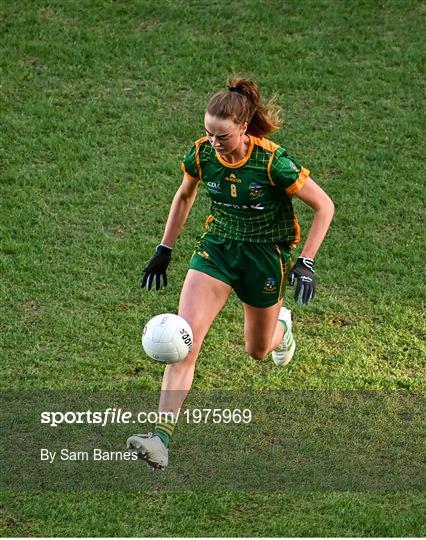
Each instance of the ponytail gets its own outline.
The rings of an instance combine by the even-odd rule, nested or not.
[[[216,94],[212,97],[207,107],[207,112],[211,115],[220,118],[231,118],[236,124],[240,125],[247,121],[247,133],[259,137],[266,137],[281,127],[280,110],[275,104],[274,99],[265,104],[261,100],[259,90],[257,84],[250,79],[234,76],[228,80],[227,89]]]

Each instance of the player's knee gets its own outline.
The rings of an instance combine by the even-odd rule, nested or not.
[[[199,354],[199,347],[193,347],[186,357],[180,362],[179,363],[186,366],[190,366],[193,364],[195,364]]]
[[[246,343],[245,347],[247,352],[253,359],[257,360],[261,360],[265,358],[265,356],[269,353],[268,348],[264,347],[254,344]]]
[[[199,355],[191,351],[185,358],[180,361],[176,363],[170,364],[167,365],[167,369],[170,376],[182,377],[186,378],[189,374],[194,372],[195,367],[198,356]]]

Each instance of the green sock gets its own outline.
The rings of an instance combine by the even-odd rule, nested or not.
[[[284,332],[283,337],[288,348],[292,345],[294,340],[292,334],[287,326],[286,322],[279,320],[279,321],[284,327]]]
[[[168,447],[172,435],[175,428],[175,422],[158,422],[155,426],[153,432],[153,436],[158,436],[162,441],[166,447]]]

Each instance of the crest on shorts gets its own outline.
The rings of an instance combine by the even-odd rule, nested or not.
[[[259,197],[263,192],[263,188],[262,185],[256,182],[252,182],[249,186],[249,195],[251,199],[255,199]]]
[[[277,287],[277,281],[275,277],[270,277],[265,280],[264,289],[264,291],[268,292],[272,292],[276,291]]]

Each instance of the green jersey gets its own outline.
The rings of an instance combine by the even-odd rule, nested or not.
[[[264,138],[258,138],[250,135],[247,155],[240,162],[233,164],[227,163],[215,150],[205,137],[198,139],[184,157],[181,169],[195,180],[202,180],[212,200],[211,214],[206,221],[207,232],[226,238],[258,243],[265,243],[282,241],[293,247],[300,241],[300,230],[291,200],[294,193],[301,189],[309,175],[309,171],[289,157],[285,149]]]

